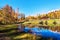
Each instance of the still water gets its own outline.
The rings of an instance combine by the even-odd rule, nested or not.
[[[45,38],[54,38],[54,40],[60,40],[60,32],[54,31],[48,29],[36,27],[32,28],[26,27],[22,28],[21,26],[17,27],[20,29],[18,30],[21,30],[25,32],[28,32],[32,34],[37,34],[35,35],[41,36]]]

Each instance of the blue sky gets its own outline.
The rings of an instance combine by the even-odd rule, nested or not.
[[[7,4],[13,7],[13,9],[19,8],[19,12],[22,13],[23,13],[27,16],[30,15],[34,15],[46,13],[49,11],[53,10],[60,9],[60,0],[0,0],[0,8],[1,8]]]

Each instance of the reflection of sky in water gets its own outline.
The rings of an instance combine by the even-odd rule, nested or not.
[[[40,35],[44,37],[47,37],[58,38],[60,39],[60,34],[52,32],[52,31],[47,29],[41,28],[43,29],[37,28],[36,27],[31,30],[35,33],[37,34],[35,35]]]
[[[47,29],[41,28],[36,27],[32,28],[25,27],[24,30],[25,32],[29,32],[27,31],[31,30],[33,35],[35,33],[37,35],[41,35],[43,37],[49,37],[56,38],[60,39],[60,34],[59,33],[53,32],[52,31]]]

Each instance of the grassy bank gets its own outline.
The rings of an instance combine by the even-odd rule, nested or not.
[[[35,36],[29,33],[25,33],[25,32],[19,32],[18,27],[16,24],[13,24],[13,25],[0,25],[0,31],[1,33],[5,33],[6,34],[5,37],[7,37],[7,38],[11,38],[11,40],[24,40],[25,39],[25,40],[33,40],[33,37]],[[50,19],[50,20],[32,20],[32,21],[24,22],[23,24],[26,26],[29,26],[29,25],[32,27],[37,25],[38,26],[39,25],[47,26],[48,25],[48,26],[50,26],[50,29],[52,29],[52,30],[56,30],[56,29],[54,29],[54,26],[60,26],[60,19]],[[38,37],[38,36],[36,36],[36,40],[38,39],[41,39],[42,40],[43,39],[42,37]],[[43,21],[43,24],[39,24],[39,22]],[[45,24],[45,21],[47,21],[47,25]],[[56,24],[53,24],[54,21],[56,22]],[[57,29],[60,30],[60,29]],[[30,25],[30,24],[32,24]],[[32,25],[32,26],[31,25]]]
[[[24,40],[25,39],[25,40],[32,40],[33,39],[33,35],[29,33],[19,32],[17,28],[19,27],[15,25],[5,25],[5,26],[3,25],[3,26],[0,26],[0,35],[1,35],[1,33],[3,34],[2,37],[3,37],[3,39],[5,40],[5,38],[8,40]],[[0,38],[2,38],[0,37]],[[4,38],[4,37],[6,37]]]
[[[41,25],[46,26],[46,22],[47,22],[47,26],[60,26],[60,19],[48,19],[46,20],[32,20],[22,23],[25,25],[31,24],[34,25]],[[40,24],[39,23],[39,22],[44,22]],[[55,21],[56,24],[54,24]]]

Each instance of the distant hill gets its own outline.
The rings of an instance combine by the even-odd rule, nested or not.
[[[25,18],[28,19],[60,19],[60,10],[56,10],[51,12],[50,12],[46,14],[40,15],[40,14],[36,16],[29,16]]]

